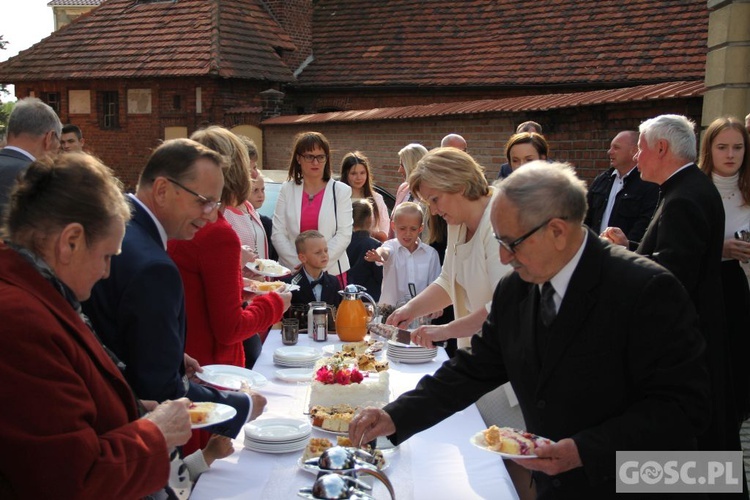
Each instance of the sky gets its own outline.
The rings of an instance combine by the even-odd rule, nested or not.
[[[31,46],[47,36],[52,32],[54,25],[52,9],[46,5],[51,0],[0,0],[0,34],[7,43],[5,50],[0,50],[0,61],[4,61],[21,51]],[[16,99],[5,96],[4,101]],[[12,85],[9,89],[12,94]]]

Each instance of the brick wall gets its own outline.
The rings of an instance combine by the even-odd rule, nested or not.
[[[325,134],[331,143],[333,169],[338,175],[341,158],[349,151],[359,150],[368,157],[373,168],[375,181],[393,193],[402,181],[398,173],[398,150],[412,142],[419,142],[429,149],[438,146],[443,136],[452,132],[459,133],[467,139],[469,152],[486,170],[488,179],[495,180],[501,164],[505,162],[504,145],[519,122],[533,120],[543,125],[550,147],[550,157],[556,160],[569,161],[574,165],[582,178],[590,180],[609,166],[607,151],[611,139],[622,129],[636,129],[644,119],[665,113],[685,114],[700,124],[702,98],[656,101],[564,109],[537,113],[497,113],[411,120],[317,124],[313,129]],[[267,169],[288,169],[294,134],[311,129],[307,126],[274,126],[264,127],[264,164]]]
[[[493,113],[392,121],[329,123],[319,124],[314,129],[323,132],[333,145],[332,164],[336,173],[343,155],[358,149],[370,158],[376,181],[394,193],[402,180],[398,174],[398,150],[412,142],[419,142],[429,149],[437,146],[444,135],[454,132],[462,134],[469,142],[469,151],[486,170],[488,179],[495,179],[500,166],[504,161],[504,144],[521,121],[533,120],[542,124],[551,148],[550,158],[573,162],[582,178],[589,180],[608,167],[607,150],[612,137],[622,129],[635,129],[643,119],[665,113],[685,114],[701,124],[702,98],[693,98],[570,108],[535,113]],[[186,78],[175,79],[127,81],[37,82],[15,87],[19,99],[34,91],[38,97],[47,92],[60,92],[60,120],[78,124],[83,130],[87,148],[115,170],[128,189],[133,189],[139,173],[151,152],[162,140],[165,126],[187,126],[188,134],[207,124],[221,124],[230,127],[242,124],[259,125],[260,115],[247,110],[262,106],[258,94],[268,86],[262,82],[252,82]],[[294,134],[310,128],[306,126],[275,126],[264,126],[264,164],[266,169],[288,169]],[[96,107],[96,91],[119,91],[120,103],[119,129],[103,131],[99,125],[99,113]],[[127,88],[152,89],[152,113],[135,115],[127,113]],[[68,89],[89,89],[92,93],[91,114],[68,115]],[[413,104],[426,101],[426,97],[398,93],[388,98],[401,104]],[[202,90],[202,113],[196,114],[195,89],[199,85]],[[180,96],[182,109],[174,109],[174,98]],[[373,97],[363,96],[360,104]],[[378,107],[384,106],[385,95]],[[466,94],[464,101],[474,96]]]
[[[134,190],[140,172],[154,148],[163,140],[165,128],[174,126],[187,127],[189,134],[201,127],[211,124],[223,124],[229,127],[236,125],[237,115],[228,115],[227,111],[240,106],[261,107],[259,92],[267,88],[267,83],[259,82],[231,81],[202,78],[186,79],[124,80],[50,81],[29,83],[16,86],[16,96],[20,99],[33,93],[42,99],[48,93],[60,93],[59,113],[62,123],[73,123],[81,127],[85,140],[85,149],[99,158],[107,165],[113,168],[128,190]],[[97,108],[97,93],[102,91],[117,91],[119,95],[119,126],[114,129],[103,130],[100,125],[100,112]],[[128,114],[127,109],[127,89],[151,89],[151,114]],[[91,94],[91,109],[89,114],[69,114],[69,90],[89,90]],[[239,115],[243,123],[258,126],[261,113],[245,113]],[[201,87],[202,113],[196,114],[196,87]],[[175,96],[179,96],[180,108],[175,107]]]

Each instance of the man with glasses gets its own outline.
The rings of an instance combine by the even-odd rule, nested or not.
[[[168,255],[166,249],[168,239],[190,240],[205,225],[216,221],[224,180],[222,171],[225,161],[219,154],[190,139],[176,139],[165,142],[154,151],[141,174],[135,195],[130,195],[134,215],[127,227],[120,254],[112,258],[110,277],[100,282],[92,291],[91,299],[83,305],[101,339],[125,364],[124,374],[139,399],[160,401],[186,396],[193,401],[212,401],[231,405],[239,411],[237,417],[223,425],[211,427],[212,432],[235,437],[249,416],[258,416],[265,404],[265,398],[254,394],[251,401],[245,394],[218,391],[188,381],[198,367],[194,359],[184,355],[186,319],[183,285],[178,268]]]
[[[7,203],[10,193],[16,181],[17,174],[26,168],[30,163],[47,155],[56,153],[59,149],[62,125],[57,115],[52,108],[37,98],[29,97],[18,101],[10,115],[7,127],[7,144],[0,152],[0,217]]]
[[[368,408],[354,418],[349,431],[353,442],[385,434],[395,444],[461,410],[501,384],[510,381],[518,397],[528,431],[555,441],[535,448],[537,457],[515,461],[532,472],[540,499],[615,498],[616,450],[695,450],[695,438],[709,420],[708,377],[702,357],[704,343],[695,325],[695,310],[681,285],[666,269],[617,246],[610,245],[582,225],[586,210],[586,188],[569,165],[536,161],[522,166],[496,188],[492,208],[492,225],[500,246],[499,257],[516,271],[502,278],[495,291],[491,310],[480,335],[473,336],[471,353],[461,350],[432,376],[423,378],[416,387],[382,409]]]

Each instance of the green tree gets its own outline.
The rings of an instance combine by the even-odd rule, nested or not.
[[[8,95],[9,93],[6,88],[6,86],[4,83],[0,83],[0,97],[3,97]],[[3,39],[3,35],[0,35],[0,50],[5,50],[6,46],[8,42],[4,40]],[[6,120],[2,120],[2,124],[3,123],[7,120],[6,116]]]

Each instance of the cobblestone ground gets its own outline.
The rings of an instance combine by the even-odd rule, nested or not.
[[[743,425],[740,433],[743,451],[743,456],[748,487],[750,490],[750,420],[746,420]]]

